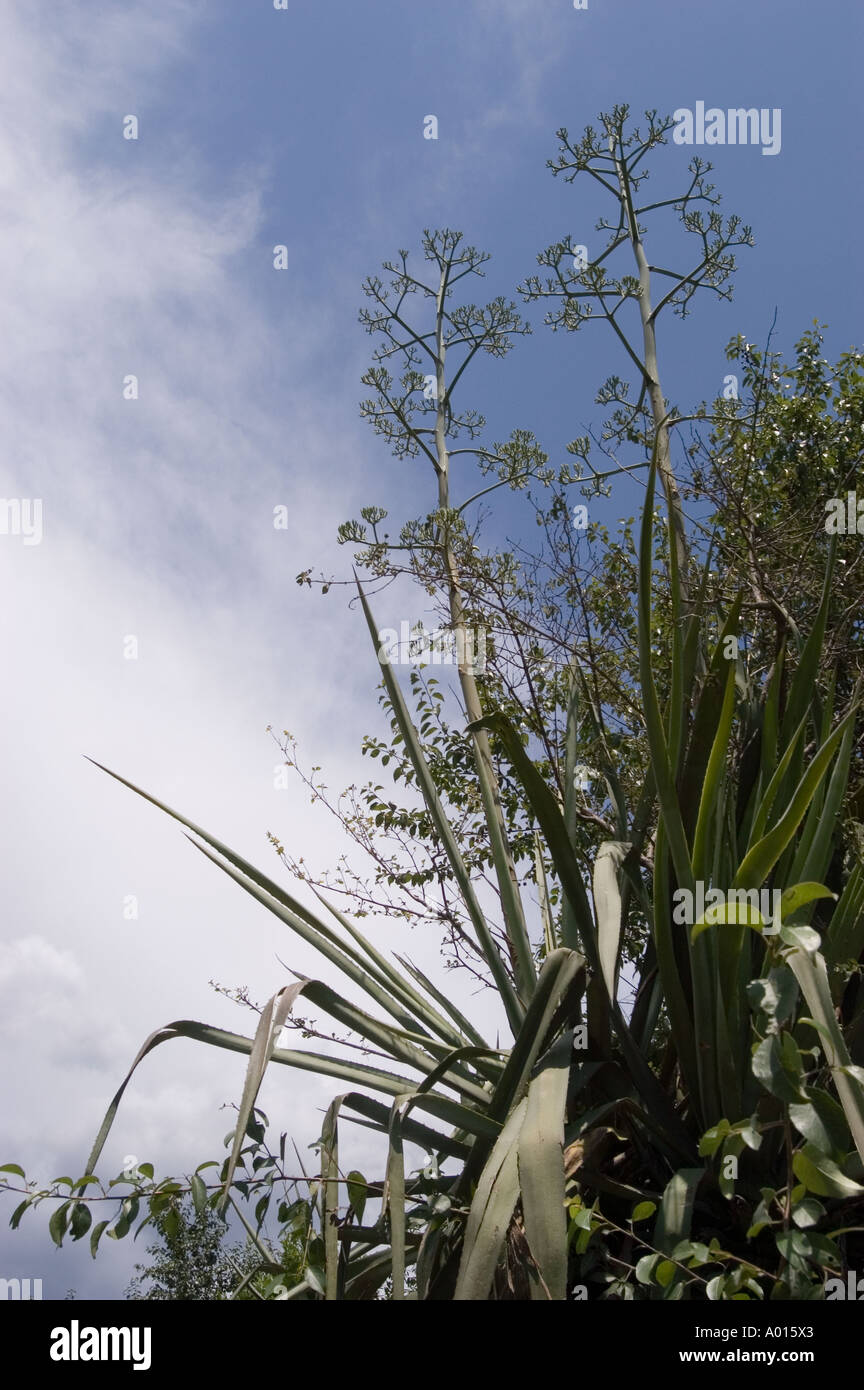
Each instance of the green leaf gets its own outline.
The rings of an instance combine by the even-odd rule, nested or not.
[[[792,1213],[792,1219],[795,1225],[800,1228],[807,1228],[817,1225],[826,1215],[826,1211],[822,1204],[813,1198],[805,1198],[793,1206]]]
[[[755,1128],[755,1124],[752,1121],[736,1127],[737,1131],[746,1146],[753,1151],[757,1151],[761,1147],[763,1135]]]
[[[851,750],[856,731],[852,725],[847,730],[833,768],[824,799],[821,803],[814,802],[808,813],[806,826],[790,870],[790,877],[801,878],[823,878],[832,858],[837,824],[840,817],[849,777]]]
[[[63,1237],[66,1231],[68,1218],[67,1214],[71,1204],[68,1200],[54,1210],[49,1220],[49,1233],[53,1241],[58,1247],[62,1245]]]
[[[793,1156],[793,1171],[810,1192],[820,1196],[845,1198],[864,1194],[864,1187],[846,1176],[834,1162],[813,1145],[808,1143]]]
[[[797,948],[810,954],[817,952],[821,944],[819,933],[809,926],[783,926],[779,934],[781,941],[787,946]]]
[[[207,1202],[207,1188],[202,1178],[196,1172],[191,1178],[191,1192],[196,1213],[199,1215],[203,1212]]]
[[[793,1073],[788,1070],[777,1034],[771,1034],[754,1051],[752,1061],[753,1074],[769,1092],[783,1101],[795,1103],[801,1100],[800,1083]]]
[[[657,1253],[642,1256],[637,1263],[636,1268],[636,1277],[638,1282],[644,1285],[651,1285],[653,1278],[654,1269],[661,1257]]]
[[[73,1240],[81,1239],[90,1228],[92,1221],[91,1209],[87,1203],[78,1202],[73,1205],[71,1212],[71,1217],[69,1229]]]
[[[28,1197],[21,1202],[15,1209],[10,1219],[10,1228],[14,1230],[18,1229],[23,1214],[34,1201],[34,1197]]]
[[[831,1241],[812,1232],[798,1229],[775,1233],[775,1242],[780,1253],[792,1267],[803,1271],[807,1271],[808,1261],[823,1267],[835,1268],[843,1265],[839,1250]]]
[[[813,1088],[805,1088],[806,1102],[789,1105],[789,1118],[802,1137],[822,1152],[837,1159],[844,1155],[848,1144],[848,1126],[841,1106],[824,1090]]]
[[[767,1201],[763,1200],[757,1207],[754,1213],[752,1222],[746,1233],[746,1240],[755,1239],[765,1227],[775,1224],[775,1220],[770,1213]]]
[[[93,1227],[90,1236],[90,1250],[92,1256],[95,1260],[100,1239],[109,1224],[109,1220],[103,1220]]]
[[[788,1021],[793,1015],[798,997],[798,983],[792,971],[786,965],[772,969],[766,976],[750,982],[747,987],[747,998],[752,1008],[764,1014],[766,1018],[778,1024]]]
[[[8,1172],[21,1177],[26,1180],[26,1175],[23,1169],[19,1165],[12,1163],[0,1165],[0,1172]]]
[[[693,1241],[682,1241],[672,1252],[672,1259],[680,1261],[688,1261],[688,1267],[694,1270],[710,1260],[709,1248],[703,1242]]]
[[[823,948],[829,966],[835,966],[844,961],[857,961],[864,948],[864,866],[856,862],[847,880],[833,913]],[[839,996],[846,987],[841,971],[832,976],[838,1004]]]
[[[656,1204],[651,1201],[645,1201],[637,1204],[632,1211],[630,1219],[633,1224],[646,1220],[656,1212]]]
[[[700,1156],[710,1156],[714,1154],[730,1131],[730,1125],[728,1120],[724,1118],[706,1131],[701,1138],[698,1151]]]
[[[691,940],[695,941],[710,925],[748,925],[758,932],[762,932],[767,924],[760,912],[749,903],[731,903],[719,904],[706,910],[693,925],[691,932]]]
[[[573,1223],[577,1228],[588,1231],[592,1230],[594,1212],[592,1208],[574,1203],[569,1206],[569,1214]]]
[[[351,1170],[347,1176],[347,1182],[348,1198],[358,1224],[362,1224],[362,1220],[367,1200],[367,1184],[364,1175],[357,1170]]]
[[[803,882],[783,891],[781,898],[781,916],[784,920],[789,917],[801,907],[815,900],[831,898],[837,900],[837,895],[823,885],[815,882]]]

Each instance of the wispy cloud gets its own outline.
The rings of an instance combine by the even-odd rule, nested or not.
[[[60,8],[47,27],[20,5],[6,22],[0,63],[0,262],[5,268],[0,404],[5,444],[0,493],[44,500],[44,538],[38,547],[0,536],[0,642],[15,683],[5,703],[2,733],[5,791],[0,827],[10,864],[0,976],[7,1100],[17,1119],[7,1142],[40,1178],[81,1166],[105,1106],[146,1033],[172,1018],[192,1015],[241,1030],[249,1021],[207,987],[211,976],[265,998],[285,980],[275,952],[311,974],[316,960],[190,848],[175,827],[83,761],[83,751],[111,763],[267,863],[266,829],[323,857],[336,846],[332,830],[311,822],[298,794],[273,791],[275,750],[263,730],[270,720],[327,749],[336,773],[361,730],[349,705],[356,686],[371,694],[375,669],[344,661],[353,641],[368,656],[360,625],[330,600],[324,632],[320,604],[292,582],[303,562],[326,555],[329,537],[354,501],[349,487],[334,495],[331,460],[357,453],[357,441],[333,422],[332,404],[308,377],[328,313],[295,295],[287,333],[273,307],[277,276],[262,283],[261,170],[215,191],[193,176],[195,156],[172,139],[160,156],[122,140],[121,119],[130,110],[158,111],[159,87],[174,62],[188,58],[203,11],[198,5],[129,6],[86,29]],[[129,1151],[174,1168],[218,1154],[228,1118],[218,1108],[240,1091],[243,1060],[176,1042],[148,1059],[123,1108],[105,1163],[119,1165]],[[281,1070],[265,1094],[291,1097],[289,1126],[302,1146],[315,1137],[330,1085]],[[272,509],[289,505],[288,531],[273,531]],[[122,398],[126,374],[138,377],[138,400]],[[129,636],[138,640],[137,660],[124,659]],[[123,917],[132,897],[138,916]]]

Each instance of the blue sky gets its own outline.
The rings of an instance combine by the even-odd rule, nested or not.
[[[245,1022],[207,983],[246,984],[260,1000],[284,983],[276,952],[310,973],[314,962],[187,846],[175,827],[96,772],[80,754],[106,761],[272,869],[266,829],[318,864],[344,848],[333,826],[306,806],[298,788],[275,793],[268,724],[291,729],[336,787],[365,775],[360,738],[377,727],[374,659],[341,589],[324,598],[296,588],[294,574],[310,565],[346,572],[349,556],[334,544],[335,528],[367,502],[385,502],[399,519],[427,509],[428,481],[418,466],[394,461],[357,415],[371,343],[357,323],[361,281],[400,247],[417,248],[423,227],[453,226],[493,256],[478,296],[515,295],[540,250],[567,233],[589,245],[602,202],[547,172],[561,124],[574,136],[616,102],[668,111],[696,105],[782,109],[782,152],[771,158],[752,146],[709,149],[724,207],[752,225],[757,247],[741,253],[733,303],[700,302],[686,323],[667,319],[660,329],[664,390],[682,408],[721,390],[726,340],[739,331],[761,344],[778,310],[775,345],[786,352],[815,317],[827,323],[826,356],[861,344],[860,7],[738,0],[719,6],[555,0],[320,3],[119,3],[38,8],[20,1],[5,8],[0,37],[0,234],[5,330],[0,350],[1,495],[44,499],[44,539],[37,547],[0,535],[4,680],[2,834],[9,865],[0,948],[0,1037],[4,1054],[3,1161],[16,1159],[41,1178],[80,1167],[113,1089],[147,1032],[174,1017],[196,1017],[237,1029]],[[557,463],[567,442],[600,421],[595,388],[625,363],[601,324],[574,336],[548,332],[537,307],[524,310],[536,328],[505,361],[477,371],[471,403],[488,414],[490,441],[530,428]],[[171,1172],[218,1152],[228,1123],[218,1107],[240,1093],[242,1061],[177,1043],[148,1060],[129,1092],[106,1163],[134,1152]],[[120,1296],[134,1251],[52,1250],[40,1214],[13,1237],[0,1226],[0,1276],[43,1277],[46,1296]],[[314,1139],[331,1084],[284,1074],[268,1082],[264,1103],[301,1144]],[[678,190],[691,151],[671,146],[653,159],[655,197]],[[525,519],[516,502],[501,502],[491,526],[517,534]],[[634,511],[639,490],[613,498],[608,517]],[[437,943],[411,940],[414,956],[434,969]],[[289,530],[273,531],[273,506],[289,506]],[[139,400],[122,400],[125,374],[139,376]],[[140,898],[139,921],[122,920],[126,895]],[[121,138],[128,113],[140,117],[139,140]],[[273,245],[288,247],[289,270],[273,270]],[[439,139],[423,140],[425,115],[438,116]],[[139,660],[122,659],[127,635],[139,637]],[[377,1161],[361,1131],[357,1162]],[[381,608],[379,622],[419,616]],[[381,941],[396,944],[399,930],[382,923]]]

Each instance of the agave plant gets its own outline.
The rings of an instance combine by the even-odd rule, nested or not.
[[[570,844],[566,819],[529,761],[516,731],[499,716],[487,716],[523,780],[553,858],[570,911],[563,917],[566,943],[582,949],[588,964],[587,1015],[592,1061],[571,1075],[564,1165],[573,1182],[578,1274],[617,1296],[679,1297],[702,1290],[708,1297],[821,1296],[821,1273],[841,1266],[850,1203],[861,1211],[863,1069],[852,1064],[845,1036],[860,1029],[861,1000],[844,1017],[842,961],[856,962],[864,945],[860,863],[832,890],[825,886],[850,764],[856,706],[832,729],[831,680],[819,668],[831,591],[833,551],[828,562],[820,611],[786,684],[782,647],[768,679],[758,689],[736,651],[740,600],[718,621],[712,643],[698,601],[684,611],[673,546],[669,546],[672,619],[671,681],[667,708],[661,711],[651,657],[653,468],[642,521],[639,598],[640,684],[651,758],[642,800],[658,799],[650,896],[638,865],[645,839],[643,806],[632,814],[624,806],[611,764],[603,768],[622,839],[601,847],[595,866],[593,915]],[[629,1020],[616,1004],[616,972],[626,895],[641,904],[653,930]],[[674,900],[713,888],[733,901],[700,914],[687,932],[675,919]],[[729,754],[733,731],[749,756],[734,778]],[[652,1047],[660,1008],[668,1019],[668,1039],[659,1055]],[[630,1282],[616,1273],[640,1244],[646,1249]],[[780,908],[770,922],[756,905],[766,887]],[[651,1239],[637,1240],[633,1228],[656,1214]],[[819,910],[821,934],[809,923]]]
[[[655,467],[652,463],[642,521],[638,592],[640,681],[651,758],[637,805],[627,806],[610,757],[598,758],[619,838],[600,844],[590,876],[573,850],[576,713],[595,722],[602,750],[602,717],[574,660],[569,717],[567,792],[563,805],[539,773],[519,732],[501,713],[486,713],[469,727],[496,739],[524,788],[561,886],[561,912],[541,890],[545,941],[538,969],[519,902],[508,915],[523,933],[510,970],[465,866],[394,673],[383,661],[383,679],[416,779],[513,1033],[509,1047],[493,1046],[442,989],[401,956],[391,960],[321,893],[318,914],[203,829],[113,772],[116,778],[180,822],[194,845],[367,996],[371,1010],[360,1009],[322,980],[299,978],[269,999],[253,1038],[183,1019],[148,1037],[109,1107],[85,1169],[92,1176],[131,1074],[154,1046],[179,1036],[249,1055],[233,1145],[217,1199],[226,1204],[236,1183],[262,1077],[271,1063],[329,1075],[343,1087],[327,1111],[321,1137],[316,1224],[324,1271],[311,1270],[290,1297],[368,1299],[389,1279],[394,1300],[404,1296],[406,1268],[416,1266],[416,1298],[484,1299],[820,1297],[825,1275],[841,1267],[864,1192],[864,1073],[850,1058],[864,1018],[864,994],[847,991],[842,966],[864,950],[864,873],[835,864],[835,826],[849,771],[856,708],[834,722],[829,674],[820,670],[834,559],[829,560],[820,610],[811,633],[759,680],[738,652],[739,599],[722,615],[705,611],[710,554],[699,593],[684,600],[674,545],[668,546],[672,644],[668,693],[661,707],[652,643]],[[386,1135],[387,1165],[380,1216],[364,1227],[362,1199],[340,1200],[339,1127],[344,1115]],[[386,1068],[274,1043],[300,995],[390,1059]],[[635,911],[651,929],[630,1009],[621,1005],[623,926]],[[54,1237],[83,1234],[81,1185],[51,1219]],[[724,899],[682,923],[675,904],[713,893]],[[432,1155],[422,1173],[406,1175],[403,1146],[407,1140]],[[362,588],[360,599],[376,652],[378,631]],[[126,1234],[132,1211],[126,1203],[110,1234]],[[760,910],[766,889],[780,911]],[[91,1233],[93,1251],[109,1222]]]

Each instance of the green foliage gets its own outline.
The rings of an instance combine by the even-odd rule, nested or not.
[[[172,1203],[153,1221],[159,1240],[146,1248],[152,1258],[149,1264],[136,1264],[136,1276],[126,1290],[126,1298],[144,1300],[197,1301],[224,1299],[232,1294],[240,1279],[258,1265],[258,1257],[242,1243],[228,1244],[226,1224],[207,1205],[199,1212],[188,1197],[183,1201]]]

